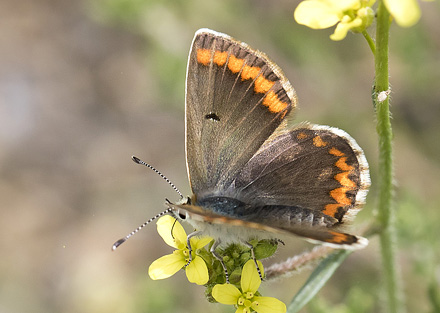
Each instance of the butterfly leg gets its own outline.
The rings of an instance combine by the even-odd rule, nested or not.
[[[251,243],[247,242],[245,242],[245,245],[250,248],[251,254],[251,256],[254,262],[258,272],[260,279],[263,280],[263,279],[260,268],[259,267],[257,261],[255,257],[254,247]]]
[[[192,261],[192,248],[190,243],[190,239],[195,236],[196,236],[202,232],[200,231],[195,231],[191,233],[187,236],[187,244],[189,255],[189,260],[185,266],[185,267],[189,265]]]
[[[227,283],[229,283],[229,275],[226,266],[223,261],[223,259],[215,250],[219,245],[221,242],[219,238],[218,240],[216,240],[212,246],[211,245],[210,251],[215,258],[219,261],[223,268],[225,274],[226,282]]]

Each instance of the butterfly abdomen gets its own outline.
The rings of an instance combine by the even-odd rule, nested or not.
[[[305,208],[298,206],[274,205],[266,205],[252,209],[253,210],[260,220],[262,217],[267,225],[284,229],[288,229],[292,227],[322,227],[324,228],[331,227],[338,224],[338,220],[330,216],[324,214],[318,211]]]
[[[196,205],[200,206],[205,210],[217,215],[239,219],[245,221],[263,224],[267,226],[288,229],[293,226],[314,227],[331,227],[338,223],[338,220],[330,216],[325,215],[319,211],[303,208],[299,206],[275,205],[251,205],[234,198],[218,196],[204,198],[198,201]]]

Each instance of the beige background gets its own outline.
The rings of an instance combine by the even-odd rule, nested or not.
[[[192,0],[183,2],[110,0],[103,1],[33,0],[12,1],[0,0],[0,296],[0,312],[204,312],[233,312],[233,308],[208,304],[203,297],[203,288],[190,285],[182,272],[167,281],[152,282],[147,274],[148,265],[158,257],[171,252],[155,231],[154,225],[147,228],[115,252],[111,252],[112,243],[164,208],[164,199],[177,200],[177,194],[154,173],[133,163],[129,158],[134,154],[158,168],[185,193],[189,193],[184,156],[184,84],[187,53],[195,30],[205,26],[225,32],[266,52],[283,68],[297,91],[300,101],[296,119],[340,127],[350,133],[364,149],[371,166],[373,185],[366,208],[358,217],[358,228],[373,219],[377,192],[377,140],[370,94],[373,77],[373,59],[362,37],[349,34],[347,40],[335,43],[327,39],[332,30],[314,31],[295,24],[292,13],[298,1],[212,1]],[[400,251],[398,255],[410,312],[427,312],[430,307],[427,294],[428,282],[439,282],[439,251],[438,247],[439,189],[440,45],[439,4],[423,3],[423,18],[416,27],[409,29],[392,28],[391,59],[392,106],[395,143],[397,216]],[[373,238],[368,248],[352,255],[321,292],[321,300],[337,306],[345,305],[351,286],[373,303],[371,312],[376,312],[381,274],[377,238]],[[301,274],[263,286],[263,295],[276,296],[287,304],[311,271],[306,269]],[[312,246],[293,237],[269,263],[298,253]]]

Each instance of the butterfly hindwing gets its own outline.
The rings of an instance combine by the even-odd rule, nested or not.
[[[248,202],[270,204],[296,205],[305,208],[321,212],[336,219],[341,222],[351,219],[363,204],[369,184],[368,164],[361,149],[349,135],[340,129],[317,125],[303,125],[292,130],[284,132],[264,144],[254,156],[244,167],[236,179],[234,186],[238,195]]]

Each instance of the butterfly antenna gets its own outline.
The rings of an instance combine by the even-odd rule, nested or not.
[[[132,156],[132,159],[135,163],[146,166],[147,167],[152,170],[166,181],[180,196],[182,200],[184,197],[183,195],[177,188],[168,178],[155,168],[149,164],[143,161],[135,156]]]
[[[125,237],[118,240],[113,244],[112,249],[113,251],[117,249],[117,248],[131,237],[138,232],[144,227],[153,221],[162,216],[166,214],[171,212],[174,209],[170,207],[164,211],[159,213],[155,216],[151,218],[134,230],[126,236]]]

